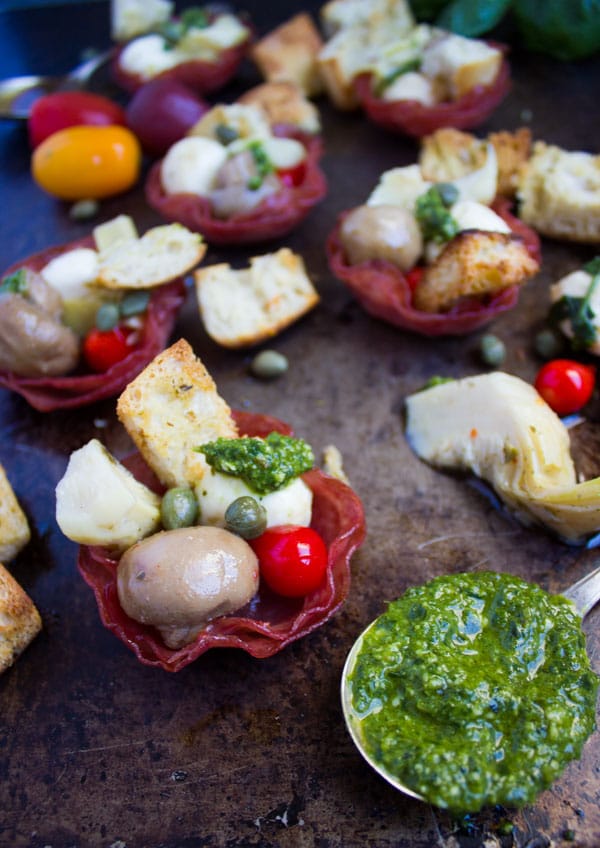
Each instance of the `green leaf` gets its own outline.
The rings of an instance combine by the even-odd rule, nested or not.
[[[511,5],[512,0],[452,0],[443,10],[436,20],[436,25],[444,29],[469,37],[475,37],[488,32],[496,26],[502,19]]]
[[[519,32],[526,47],[530,50],[545,53],[562,60],[580,59],[600,51],[600,0],[535,0],[513,0],[513,10]]]
[[[11,274],[4,277],[0,283],[0,293],[14,293],[24,295],[28,295],[27,273],[25,268],[19,268]]]
[[[410,7],[415,17],[420,21],[433,21],[447,3],[447,0],[410,0]]]

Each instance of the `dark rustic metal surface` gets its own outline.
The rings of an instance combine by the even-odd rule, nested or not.
[[[64,471],[69,453],[96,435],[121,457],[130,448],[110,401],[79,411],[44,415],[0,390],[0,458],[31,521],[34,540],[10,567],[41,610],[44,631],[0,681],[0,846],[175,848],[270,846],[310,848],[405,848],[569,845],[600,846],[598,732],[587,744],[582,758],[534,806],[517,813],[498,810],[461,823],[396,793],[364,765],[344,729],[337,693],[344,656],[363,627],[408,586],[442,573],[485,568],[507,571],[538,582],[551,592],[564,589],[596,564],[596,552],[566,547],[538,530],[522,528],[497,510],[474,486],[424,467],[410,452],[402,434],[403,398],[433,374],[459,376],[482,370],[475,353],[479,336],[431,341],[405,333],[366,316],[327,269],[322,245],[338,211],[363,201],[383,169],[416,160],[416,144],[368,125],[359,114],[338,114],[322,103],[329,196],[296,233],[281,242],[302,253],[323,298],[320,306],[273,344],[290,359],[290,373],[282,380],[263,384],[247,375],[248,354],[221,350],[204,335],[191,294],[173,337],[187,337],[216,379],[230,405],[270,413],[289,421],[317,450],[334,441],[344,454],[346,470],[366,506],[369,538],[353,562],[352,592],[344,608],[326,626],[267,661],[256,661],[239,651],[215,649],[175,676],[145,667],[99,623],[93,596],[75,570],[76,546],[62,537],[54,520],[54,488]],[[599,150],[600,59],[570,65],[514,52],[514,91],[485,129],[512,129],[527,122],[536,136],[571,149]],[[65,71],[77,62],[82,48],[108,45],[108,3],[0,14],[0,74]],[[7,123],[0,125],[0,268],[50,244],[77,238],[90,228],[69,220],[66,207],[44,195],[30,182],[25,128]],[[531,380],[539,364],[532,352],[532,334],[546,315],[548,283],[593,254],[590,249],[545,242],[543,271],[524,291],[517,309],[498,320],[492,329],[508,344],[507,370]],[[142,230],[159,222],[138,191],[102,203],[102,219],[128,211]],[[300,2],[255,3],[246,3],[260,33],[305,5]],[[599,672],[599,608],[585,621],[592,661]],[[242,263],[252,251],[210,249],[206,263],[225,258]],[[240,87],[254,83],[255,73],[249,64],[243,71]],[[514,824],[513,833],[503,834],[505,819]]]

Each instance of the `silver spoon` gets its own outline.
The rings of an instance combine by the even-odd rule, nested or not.
[[[83,62],[66,75],[62,76],[49,76],[29,75],[8,78],[0,81],[0,118],[23,120],[28,119],[32,103],[38,97],[55,91],[78,90],[85,89],[88,83],[97,70],[109,60],[113,53],[112,49],[95,56]]]
[[[342,673],[341,682],[341,697],[342,709],[347,729],[358,750],[365,760],[379,775],[396,789],[413,798],[424,801],[428,800],[403,784],[397,777],[389,772],[372,758],[364,746],[357,718],[352,706],[351,691],[349,680],[362,645],[363,639],[376,622],[374,621],[362,632],[352,647],[346,659]],[[600,600],[600,565],[587,575],[560,594],[573,602],[578,613],[583,620],[587,614]]]

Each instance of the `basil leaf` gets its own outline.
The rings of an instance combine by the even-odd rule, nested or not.
[[[600,0],[535,0],[513,0],[513,10],[519,32],[526,47],[531,50],[548,54],[563,61],[586,57],[600,51]]]
[[[414,16],[420,21],[433,21],[447,3],[447,0],[410,0],[410,6]]]
[[[443,10],[436,20],[436,25],[444,29],[469,37],[475,37],[487,32],[495,27],[502,19],[511,5],[512,0],[452,0]]]

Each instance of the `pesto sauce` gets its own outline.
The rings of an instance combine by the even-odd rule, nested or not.
[[[240,478],[257,494],[265,495],[282,488],[293,479],[314,466],[314,456],[311,448],[304,440],[272,432],[266,438],[248,437],[234,439],[220,438],[195,449],[204,454],[209,465],[217,471]]]
[[[384,613],[365,634],[350,679],[353,709],[366,752],[385,770],[432,803],[456,813],[475,812],[485,805],[523,806],[553,782],[569,761],[580,756],[582,745],[595,727],[595,707],[598,679],[590,666],[579,616],[571,602],[515,577],[489,572],[441,576],[420,587],[411,588]]]

